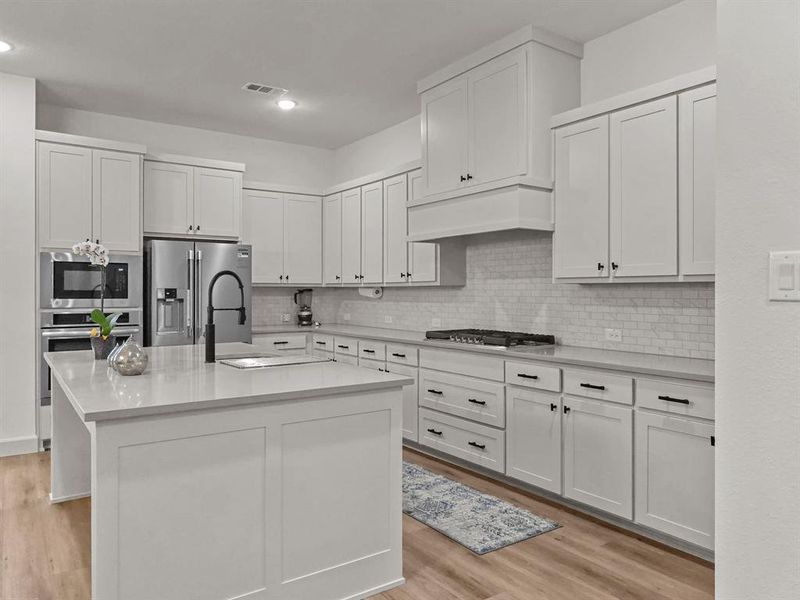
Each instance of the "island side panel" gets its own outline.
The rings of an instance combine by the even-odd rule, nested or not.
[[[93,425],[84,423],[78,415],[57,380],[53,378],[51,386],[52,391],[51,396],[51,487],[50,498],[53,504],[88,496],[91,492],[91,448],[90,429]]]
[[[314,600],[362,598],[402,582],[401,417],[402,393],[397,389],[169,415],[97,422],[94,439],[92,477],[93,597],[122,600],[157,597],[161,600],[183,599]]]

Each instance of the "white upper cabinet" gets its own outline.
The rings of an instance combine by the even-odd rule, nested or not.
[[[716,119],[716,83],[679,94],[679,140],[678,144],[679,160],[679,252],[681,273],[695,275],[712,275],[716,272],[714,250],[715,244],[715,206],[716,192],[715,169]]]
[[[39,245],[44,248],[70,248],[74,243],[87,239],[98,240],[113,252],[137,252],[141,250],[141,154],[40,141],[38,145],[37,193],[39,208]]]
[[[454,190],[464,186],[467,181],[469,129],[468,120],[468,80],[465,75],[438,86],[422,95],[421,117],[422,121],[422,158],[426,195]]]
[[[242,242],[251,245],[252,280],[253,284],[274,284],[283,282],[284,226],[284,202],[282,193],[257,190],[245,190],[243,194],[243,223]]]
[[[342,193],[336,193],[323,198],[323,243],[324,247],[323,256],[323,283],[328,284],[342,284]]]
[[[468,75],[468,100],[469,114],[468,167],[466,175],[468,184],[483,184],[528,174],[527,145],[529,140],[527,110],[527,53],[524,47],[502,55],[470,71]]]
[[[407,272],[409,281],[416,283],[436,282],[438,277],[437,268],[437,256],[439,248],[436,243],[416,242],[409,242],[408,247],[408,265]],[[422,198],[422,169],[408,173],[408,186],[409,196],[412,200]],[[407,227],[407,211],[405,211],[406,221]]]
[[[383,181],[362,187],[361,198],[362,205],[361,232],[361,283],[370,284],[380,284],[383,280]]]
[[[610,219],[612,272],[619,277],[677,275],[677,102],[675,96],[670,96],[611,114],[610,131]]]
[[[239,239],[241,234],[242,174],[245,165],[165,155],[145,160],[144,191],[144,229],[146,234],[168,236],[197,236],[216,239]],[[220,169],[212,165],[221,164]]]
[[[609,116],[604,115],[555,130],[555,181],[554,199],[556,220],[556,230],[554,238],[554,277],[607,277],[610,271],[608,258],[609,244],[608,222],[609,218],[608,171]]]
[[[384,276],[385,283],[402,283],[408,281],[408,264],[409,248],[406,240],[407,232],[407,205],[408,179],[407,175],[403,174],[384,181]]]
[[[264,284],[317,285],[322,283],[322,210],[321,198],[313,196],[256,190],[245,190],[243,204],[243,242],[252,245],[252,276],[254,284]]]
[[[194,182],[193,167],[186,165],[144,161],[144,229],[146,233],[155,233],[180,235],[191,234],[194,230],[193,216],[194,194]]]
[[[239,238],[240,234],[241,216],[240,212],[241,202],[242,174],[238,172],[200,167],[194,167],[194,213],[195,233],[199,235],[224,238]]]
[[[361,187],[342,192],[341,201],[341,256],[342,282],[346,284],[359,284],[361,280],[361,243],[362,232],[361,221],[362,217],[361,200]]]

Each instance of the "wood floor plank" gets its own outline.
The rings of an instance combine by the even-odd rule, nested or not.
[[[560,523],[562,528],[481,556],[410,517],[403,516],[404,572],[406,585],[374,596],[372,600],[714,600],[713,565],[614,527],[559,504],[407,449],[405,459]],[[91,506],[88,498],[56,505],[49,505],[49,453],[41,453],[0,459],[0,600],[87,600],[90,595],[90,532]]]

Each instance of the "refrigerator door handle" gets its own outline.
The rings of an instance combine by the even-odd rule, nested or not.
[[[186,337],[190,339],[190,341],[194,341],[193,319],[194,311],[194,293],[195,288],[194,283],[194,255],[195,253],[192,249],[187,252],[187,274],[188,282],[187,286],[188,290],[187,304],[186,317]]]
[[[203,322],[203,309],[202,300],[203,296],[202,289],[202,250],[195,250],[196,291],[195,295],[196,301],[195,318],[196,334],[195,339],[197,343],[205,335]]]

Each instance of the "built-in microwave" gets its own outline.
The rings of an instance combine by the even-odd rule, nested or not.
[[[102,279],[101,269],[90,264],[88,258],[67,252],[41,252],[40,257],[40,308],[98,308],[101,295]],[[122,308],[137,308],[142,306],[143,273],[141,256],[131,255],[111,254],[106,269],[106,277],[104,306],[111,309]]]

